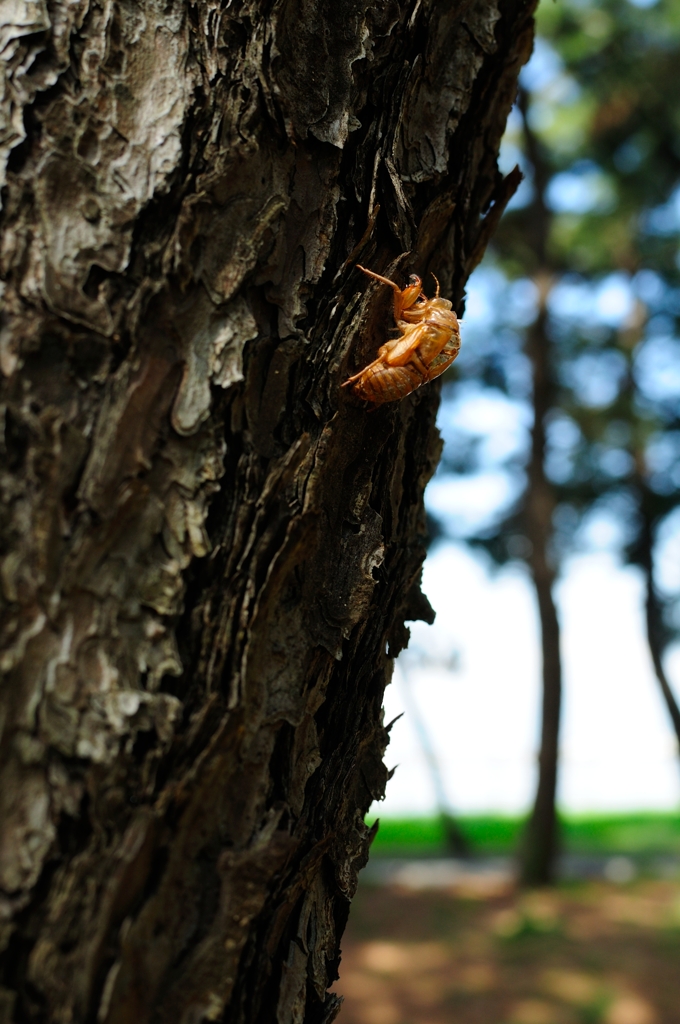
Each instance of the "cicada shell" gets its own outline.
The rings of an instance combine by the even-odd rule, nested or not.
[[[436,291],[434,298],[428,299],[422,289],[422,281],[418,276],[412,275],[408,286],[402,289],[394,282],[360,266],[365,274],[391,287],[394,291],[394,317],[400,336],[381,345],[376,359],[359,372],[344,382],[342,386],[351,386],[354,394],[377,405],[401,399],[422,385],[434,379],[450,366],[460,350],[460,336],[459,323],[450,301],[440,297],[439,283],[435,277]]]

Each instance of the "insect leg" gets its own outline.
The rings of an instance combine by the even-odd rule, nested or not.
[[[357,264],[357,268],[359,269],[367,275],[383,283],[388,285],[397,292],[401,292],[401,290],[396,283]]]
[[[380,365],[384,362],[379,358],[369,364],[360,371],[343,382],[341,386],[344,387],[353,383],[363,376],[369,370]]]
[[[402,337],[387,343],[381,348],[381,356],[389,366],[403,366],[410,362],[414,351],[421,345],[423,333],[421,324],[412,326],[405,325],[409,329],[403,331]]]

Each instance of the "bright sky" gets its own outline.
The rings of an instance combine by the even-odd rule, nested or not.
[[[436,808],[433,785],[414,726],[412,703],[416,706],[437,756],[448,800],[455,812],[499,811],[510,813],[527,809],[533,797],[538,730],[540,669],[535,600],[521,568],[489,572],[485,562],[470,554],[463,545],[446,542],[435,547],[426,561],[423,587],[438,615],[435,624],[414,623],[410,649],[400,658],[385,698],[386,722],[407,710],[393,728],[386,764],[399,766],[388,786],[386,800],[372,809],[382,815],[427,814]],[[605,549],[571,558],[556,593],[562,621],[565,695],[559,804],[568,811],[676,808],[680,802],[680,761],[643,636],[641,579],[634,569],[620,567],[614,555]],[[668,668],[680,694],[680,647],[668,658]]]

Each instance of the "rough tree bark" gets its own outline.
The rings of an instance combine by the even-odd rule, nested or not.
[[[319,1022],[332,1020],[338,1003],[327,991],[337,972],[339,941],[370,837],[362,816],[384,787],[382,697],[394,656],[408,641],[404,620],[432,615],[419,589],[424,521],[421,493],[438,457],[435,386],[371,414],[338,384],[372,355],[390,328],[389,298],[353,269],[358,260],[381,271],[434,270],[456,304],[511,191],[495,162],[519,67],[531,50],[533,0],[181,0],[2,0],[2,330],[2,670],[0,773],[0,1022]]]

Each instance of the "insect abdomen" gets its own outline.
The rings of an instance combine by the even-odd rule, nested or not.
[[[368,367],[354,386],[354,391],[356,395],[377,405],[403,398],[412,392],[424,382],[423,378],[416,368],[410,365],[392,367],[381,364],[380,365]]]

